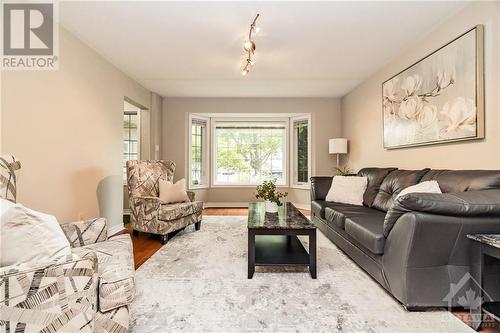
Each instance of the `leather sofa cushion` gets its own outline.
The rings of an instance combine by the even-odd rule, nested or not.
[[[385,238],[383,233],[385,213],[372,209],[366,208],[370,211],[359,212],[351,218],[345,218],[345,230],[347,234],[371,252],[375,254],[384,254]]]
[[[325,219],[325,211],[326,207],[333,207],[338,203],[332,202],[327,202],[323,200],[315,200],[311,202],[311,208],[312,214],[319,217],[323,219]]]
[[[381,185],[386,176],[391,172],[398,169],[396,168],[379,168],[372,167],[368,168],[364,168],[358,171],[357,175],[363,177],[367,177],[368,181],[367,188],[363,196],[363,204],[368,207],[372,207],[374,199],[379,191]]]
[[[325,208],[326,208],[324,200],[315,200],[311,202],[311,212],[312,214],[321,218],[324,218],[325,214]]]
[[[439,183],[442,193],[455,193],[469,191],[473,191],[493,189],[500,189],[500,171],[496,170],[431,170],[425,174],[421,181],[435,180]]]
[[[325,220],[329,223],[333,224],[341,229],[345,229],[345,221],[347,217],[355,221],[361,217],[369,216],[373,214],[381,214],[381,212],[375,209],[370,208],[363,206],[353,205],[333,202],[329,206],[325,208]]]
[[[325,210],[325,219],[328,223],[332,224],[341,229],[344,229],[345,223],[345,218],[346,218],[344,214],[336,209],[334,209],[330,207],[326,207]]]
[[[392,205],[395,198],[400,191],[408,187],[419,183],[422,178],[430,169],[426,168],[421,170],[396,170],[389,173],[385,178],[380,186],[380,189],[373,202],[373,207],[386,213]]]

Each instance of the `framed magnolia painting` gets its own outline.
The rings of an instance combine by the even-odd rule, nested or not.
[[[399,73],[382,84],[383,98],[383,116],[384,148],[389,149],[484,138],[484,29],[482,25],[478,25],[421,60]]]

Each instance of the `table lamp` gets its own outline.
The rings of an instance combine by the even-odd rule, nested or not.
[[[345,138],[334,138],[329,140],[329,153],[332,154],[336,154],[337,162],[337,168],[339,168],[339,154],[347,154],[347,148],[348,140]]]

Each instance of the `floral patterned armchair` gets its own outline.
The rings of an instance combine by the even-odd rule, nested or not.
[[[200,229],[202,217],[203,202],[195,201],[193,192],[188,192],[189,202],[169,204],[161,201],[159,197],[159,179],[173,181],[175,167],[175,163],[171,161],[135,160],[127,161],[127,177],[129,197],[129,203],[131,212],[130,219],[134,233],[143,232],[161,235],[161,240],[164,245],[167,241],[172,233],[182,229],[189,225],[194,224],[196,231]]]

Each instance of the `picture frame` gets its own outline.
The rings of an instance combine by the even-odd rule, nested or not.
[[[383,143],[385,149],[393,149],[484,139],[485,120],[484,115],[485,110],[484,91],[484,25],[477,25],[396,74],[382,83],[382,99]]]

